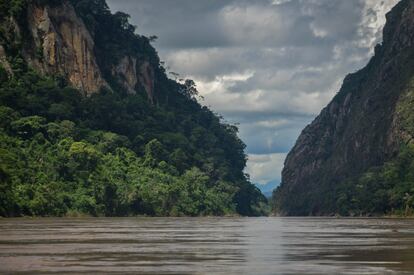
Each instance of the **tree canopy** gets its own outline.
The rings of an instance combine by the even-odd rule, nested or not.
[[[104,0],[71,0],[77,12],[93,35],[96,43],[95,49],[99,64],[112,89],[104,89],[88,97],[83,96],[81,92],[69,86],[65,78],[57,75],[42,75],[30,68],[24,59],[18,44],[11,46],[0,28],[0,40],[6,47],[12,74],[0,67],[0,216],[38,215],[51,216],[86,214],[99,216],[154,215],[190,216],[239,214],[244,215],[261,215],[265,213],[266,201],[260,191],[250,183],[243,171],[246,165],[245,144],[237,137],[237,127],[223,123],[219,117],[206,107],[199,104],[195,98],[197,94],[194,82],[190,81],[181,84],[167,77],[149,38],[135,34],[135,27],[129,24],[128,15],[121,13],[111,14]],[[111,64],[126,54],[142,57],[155,66],[156,104],[150,104],[145,93],[127,94],[110,74]],[[30,1],[18,0],[8,1],[0,0],[1,13],[14,15],[14,7],[24,7]],[[59,5],[60,1],[36,0],[44,4]]]

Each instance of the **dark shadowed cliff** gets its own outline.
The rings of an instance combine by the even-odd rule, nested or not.
[[[388,13],[382,44],[376,47],[374,56],[365,68],[346,77],[342,87],[337,95],[312,123],[304,129],[286,160],[281,185],[274,193],[275,211],[283,215],[367,215],[400,212],[409,212],[414,205],[413,151],[414,119],[414,1],[403,0]]]

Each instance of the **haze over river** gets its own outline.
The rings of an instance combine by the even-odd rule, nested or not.
[[[0,219],[0,273],[62,273],[177,274],[369,274],[414,274],[414,220],[380,219],[291,218],[290,218],[90,218],[78,219],[66,218]]]

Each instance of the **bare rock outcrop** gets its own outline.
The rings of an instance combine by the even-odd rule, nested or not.
[[[66,1],[62,1],[63,3],[55,7],[31,5],[28,14],[28,20],[31,33],[37,48],[35,54],[31,52],[26,52],[26,57],[30,64],[38,70],[48,74],[57,74],[65,76],[73,86],[89,94],[96,92],[107,83],[103,78],[94,53],[94,42],[84,23],[77,16],[73,6]]]
[[[62,76],[74,87],[80,90],[87,96],[97,92],[103,87],[114,91],[112,85],[116,81],[116,89],[120,89],[129,94],[135,94],[141,92],[146,94],[150,103],[155,104],[155,66],[146,59],[144,54],[112,53],[117,57],[108,59],[113,63],[108,64],[102,50],[97,49],[96,35],[86,25],[75,9],[71,1],[64,0],[54,4],[42,4],[33,0],[28,6],[23,30],[15,18],[11,17],[7,19],[9,45],[19,40],[25,40],[27,46],[23,46],[22,55],[28,65],[44,75]],[[7,51],[0,44],[0,64],[11,74],[12,70],[8,60]]]

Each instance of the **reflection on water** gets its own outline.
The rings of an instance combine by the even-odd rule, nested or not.
[[[99,218],[86,219],[0,219],[0,272],[57,273],[66,272],[83,273],[186,274],[392,274],[414,274],[414,220],[361,219],[289,218]]]

